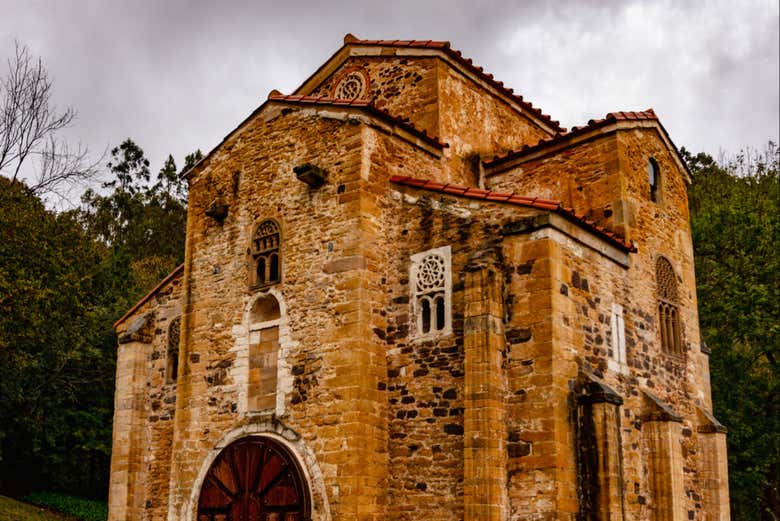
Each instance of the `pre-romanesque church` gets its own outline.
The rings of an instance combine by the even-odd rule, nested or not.
[[[291,95],[275,91],[190,171],[185,261],[115,324],[119,338],[109,504],[111,520],[254,521],[728,520],[725,430],[713,416],[706,345],[700,339],[687,193],[690,172],[654,111],[612,113],[568,130],[442,41],[364,41],[347,34],[341,47]]]

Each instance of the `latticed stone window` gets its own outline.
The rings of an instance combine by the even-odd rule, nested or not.
[[[345,72],[338,82],[337,82],[333,91],[333,98],[349,100],[362,99],[366,97],[368,92],[368,85],[369,81],[367,75],[363,70],[355,69]]]
[[[176,317],[171,322],[169,326],[167,338],[166,374],[166,383],[173,383],[177,381],[178,375],[178,369],[179,347],[180,337],[181,317]]]
[[[279,226],[274,220],[268,219],[258,225],[253,235],[250,251],[252,259],[252,266],[251,283],[253,287],[262,287],[277,283],[281,280],[281,267],[280,248],[281,236]]]
[[[659,257],[656,262],[656,277],[658,301],[659,328],[662,348],[665,352],[677,355],[683,355],[681,325],[679,309],[678,283],[674,269],[669,261],[665,258]]]
[[[415,332],[417,337],[424,337],[450,333],[452,329],[451,318],[451,255],[450,246],[445,246],[416,254],[411,257],[410,281],[413,294],[412,298]]]

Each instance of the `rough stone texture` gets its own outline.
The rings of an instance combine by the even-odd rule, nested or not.
[[[361,66],[370,77],[370,96],[392,114],[406,118],[451,146],[440,150],[422,144],[372,115],[347,106],[267,103],[191,172],[184,271],[117,324],[120,338],[139,316],[149,316],[153,333],[119,345],[109,519],[193,520],[204,473],[223,447],[244,436],[268,436],[284,444],[299,461],[309,486],[313,521],[420,520],[728,519],[724,432],[712,426],[707,356],[700,348],[685,176],[656,126],[619,124],[589,139],[484,178],[482,160],[549,136],[531,119],[491,93],[484,84],[431,54],[416,56],[390,46],[371,58],[340,51],[328,65],[331,74],[305,94],[330,95],[336,80],[348,69]],[[451,247],[451,331],[421,338],[415,335],[409,257],[444,245]],[[543,210],[461,197],[390,183],[393,175],[467,184],[559,200],[630,237],[638,251],[624,252],[579,224]],[[679,279],[684,355],[662,353],[656,315],[655,260],[666,256]],[[281,227],[282,281],[267,288],[251,289],[249,246],[254,226],[270,217]],[[624,307],[627,366],[616,372],[609,367],[612,303]],[[182,314],[178,382],[165,382],[166,324]],[[253,329],[252,307],[268,294],[278,300],[280,316]],[[650,201],[645,166],[652,155],[662,171],[660,202]],[[315,189],[297,179],[294,168],[305,163],[323,170],[326,183]],[[617,398],[588,401],[587,380],[611,390]],[[229,208],[218,220],[205,213],[216,199]]]

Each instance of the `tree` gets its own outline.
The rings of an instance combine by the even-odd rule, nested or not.
[[[762,154],[744,152],[721,164],[706,154],[691,155],[684,152],[694,177],[689,196],[694,244],[702,336],[711,348],[711,379],[715,413],[728,428],[729,474],[733,519],[780,519],[780,322],[780,259],[780,181],[778,148],[772,143]]]
[[[112,335],[110,325],[117,312],[113,305],[113,296],[102,291],[108,250],[85,233],[74,212],[55,213],[46,209],[41,200],[22,183],[0,177],[0,375],[0,489],[4,492],[26,492],[37,486],[96,496],[104,494],[109,465],[115,345],[100,341]]]
[[[132,139],[127,139],[111,151],[111,159],[107,166],[113,178],[102,186],[113,191],[105,195],[89,190],[83,196],[82,222],[93,237],[110,248],[112,260],[116,265],[117,282],[124,287],[129,298],[139,297],[183,260],[186,216],[186,185],[177,173],[174,159],[170,155],[157,175],[156,183],[150,186],[151,175],[148,162],[142,149]],[[189,156],[197,157],[200,151]]]
[[[14,57],[8,63],[8,75],[0,78],[0,174],[4,173],[10,177],[12,185],[16,183],[26,168],[35,171],[28,181],[29,190],[37,194],[58,193],[62,187],[72,183],[90,179],[95,173],[94,165],[87,162],[87,150],[80,147],[74,148],[57,138],[58,132],[72,124],[77,114],[71,107],[60,112],[51,104],[52,82],[40,58],[34,60],[27,47],[16,42]],[[38,158],[37,168],[29,164],[31,158]]]

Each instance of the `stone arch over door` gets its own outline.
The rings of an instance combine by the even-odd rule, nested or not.
[[[311,512],[309,486],[306,479],[295,458],[283,444],[267,436],[248,436],[235,441],[223,449],[211,465],[202,484],[197,507],[197,521],[309,521]]]
[[[192,521],[199,521],[198,512],[201,492],[212,467],[224,450],[236,442],[248,439],[265,439],[270,440],[287,451],[287,454],[296,465],[304,483],[308,502],[308,517],[300,519],[315,521],[331,521],[330,506],[323,477],[314,454],[298,435],[278,421],[272,420],[245,425],[229,431],[205,457],[194,483],[189,500],[181,507],[180,514],[176,514],[177,508],[169,509],[169,519],[186,519]],[[279,521],[285,521],[285,517],[280,517]]]

